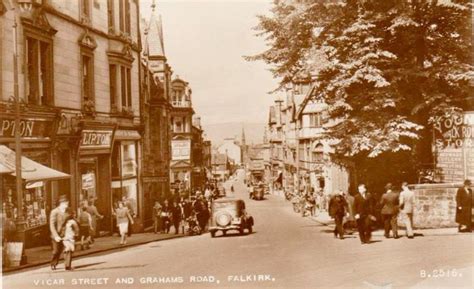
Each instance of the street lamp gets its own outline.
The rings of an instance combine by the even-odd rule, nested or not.
[[[21,131],[20,127],[21,119],[21,113],[18,78],[18,47],[17,30],[18,26],[15,8],[12,9],[14,16],[14,22],[12,27],[13,37],[13,53],[14,75],[14,94],[15,116],[15,166],[16,180],[17,202],[17,218],[16,220],[18,232],[22,232],[25,226],[25,221],[23,211],[23,185],[22,174],[21,157],[22,153],[21,146]],[[31,0],[18,0],[18,4],[21,13],[30,12],[33,5]],[[22,249],[22,262],[26,261],[26,257]]]

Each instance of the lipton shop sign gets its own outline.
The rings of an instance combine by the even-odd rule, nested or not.
[[[22,118],[19,125],[21,137],[27,139],[39,139],[50,138],[52,132],[53,122],[52,120],[40,119],[28,119]],[[5,138],[15,138],[15,120],[13,119],[0,117],[0,139]]]
[[[80,147],[81,150],[98,149],[110,149],[112,141],[113,130],[83,130],[82,133]]]

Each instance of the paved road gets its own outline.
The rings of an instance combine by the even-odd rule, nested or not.
[[[75,271],[67,272],[60,270],[52,272],[46,267],[4,276],[4,288],[12,289],[21,288],[117,288],[304,288],[396,288],[438,286],[449,288],[455,286],[472,288],[473,244],[473,235],[421,237],[410,240],[404,238],[397,240],[375,239],[371,245],[361,245],[355,234],[344,240],[334,239],[328,228],[293,213],[290,204],[278,197],[269,196],[264,201],[247,201],[248,211],[255,216],[255,233],[246,236],[230,235],[212,239],[208,235],[157,242],[103,255],[90,256],[82,259],[74,260]],[[237,196],[247,199],[241,173],[240,179],[234,183]],[[47,285],[48,282],[64,283],[63,287]],[[119,284],[116,280],[132,282],[134,284]],[[453,272],[461,273],[462,277],[452,277]],[[439,277],[441,268],[446,276],[449,271],[449,276]],[[420,274],[425,274],[427,278],[421,278]]]

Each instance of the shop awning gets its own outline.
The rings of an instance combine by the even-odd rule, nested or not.
[[[70,177],[70,175],[64,173],[50,168],[34,161],[26,157],[22,156],[21,159],[22,174],[22,178],[27,182],[33,182],[47,180],[53,180],[66,179]],[[11,170],[10,174],[16,177],[15,170],[15,152],[11,150],[7,147],[3,145],[0,145],[0,165],[5,167],[10,170]]]
[[[0,163],[0,174],[10,173],[14,172],[14,171],[10,169],[6,166]]]

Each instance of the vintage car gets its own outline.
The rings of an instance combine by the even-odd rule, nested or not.
[[[226,235],[227,231],[234,230],[238,231],[242,235],[244,234],[244,230],[247,229],[249,234],[252,233],[252,226],[254,225],[254,221],[253,217],[247,214],[245,207],[245,202],[240,199],[226,198],[216,200],[212,203],[211,210],[211,218],[210,223],[209,230],[211,237],[215,237],[217,231],[222,231],[223,235]]]
[[[250,199],[259,200],[264,200],[265,188],[263,184],[258,184],[260,185],[253,185],[253,191],[250,195]]]

